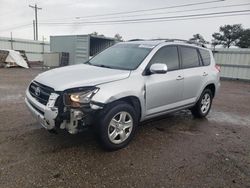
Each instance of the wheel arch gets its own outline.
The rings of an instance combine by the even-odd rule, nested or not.
[[[213,97],[215,96],[216,88],[214,83],[211,83],[207,85],[203,90],[204,91],[206,89],[210,89],[212,93]]]
[[[113,101],[111,103],[119,101],[121,101],[125,102],[129,104],[135,109],[136,113],[137,115],[138,113],[138,120],[140,120],[142,113],[141,115],[142,111],[141,104],[139,98],[135,96],[125,96],[127,97],[123,97]]]

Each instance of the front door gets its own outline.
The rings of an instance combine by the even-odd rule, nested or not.
[[[167,73],[163,74],[151,74],[145,76],[146,98],[146,116],[148,116],[163,112],[169,109],[178,107],[179,103],[182,99],[183,85],[184,80],[183,77],[182,70],[179,69],[180,66],[179,61],[178,50],[176,46],[165,46],[158,50],[153,57],[150,62],[149,66],[155,63],[165,63],[168,67]]]

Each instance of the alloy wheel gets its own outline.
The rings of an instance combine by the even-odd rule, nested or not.
[[[110,141],[115,144],[119,144],[125,141],[130,135],[132,131],[133,127],[133,121],[132,116],[127,112],[123,111],[118,113],[111,119],[111,120],[108,127],[108,136]]]

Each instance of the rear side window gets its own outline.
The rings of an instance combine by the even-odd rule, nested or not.
[[[210,55],[210,54],[208,50],[199,49],[202,59],[204,65],[206,66],[210,65],[210,60],[211,62]]]
[[[161,63],[166,64],[168,68],[168,71],[179,69],[179,62],[178,55],[178,51],[176,46],[166,46],[168,47],[163,47],[156,52],[156,53],[151,60],[150,64]]]
[[[200,63],[199,62],[199,57],[196,49],[195,48],[185,47],[181,47],[182,64],[182,68],[187,68],[198,67]]]

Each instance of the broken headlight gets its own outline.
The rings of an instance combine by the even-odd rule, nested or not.
[[[64,102],[65,106],[76,107],[80,107],[85,106],[89,104],[92,97],[98,92],[99,88],[94,87],[94,88],[89,89],[84,91],[68,93],[64,95]]]

